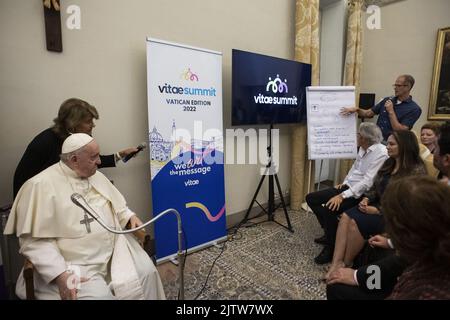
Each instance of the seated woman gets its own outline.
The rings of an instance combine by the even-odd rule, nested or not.
[[[445,184],[437,181],[430,177],[421,177],[417,176],[403,179],[390,184],[387,189],[382,202],[386,224],[386,228],[398,253],[411,264],[400,277],[389,299],[450,299],[450,188]]]
[[[423,162],[419,156],[419,147],[415,134],[410,131],[403,130],[401,131],[395,131],[388,137],[387,144],[387,149],[389,157],[380,169],[375,177],[373,185],[367,196],[362,199],[358,206],[352,208],[343,213],[339,222],[336,237],[336,243],[332,263],[325,277],[325,281],[330,275],[333,271],[345,266],[351,266],[355,257],[362,249],[367,239],[374,235],[383,233],[384,229],[383,217],[380,208],[381,197],[390,181],[394,181],[406,176],[411,175],[426,174]]]
[[[433,177],[437,177],[438,171],[433,165],[433,155],[435,148],[435,142],[440,131],[440,124],[435,122],[429,122],[422,126],[420,134],[420,156],[424,162],[428,174]]]
[[[436,139],[440,132],[440,128],[441,124],[436,122],[428,122],[422,126],[420,136],[420,142],[427,147],[427,148],[432,155],[434,152]]]

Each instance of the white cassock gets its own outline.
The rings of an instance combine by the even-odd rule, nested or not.
[[[79,178],[76,173],[63,163],[59,162],[30,179],[24,184],[15,199],[5,230],[5,234],[16,234],[20,240],[20,253],[29,259],[34,266],[34,277],[35,295],[37,299],[60,299],[58,287],[53,281],[57,276],[69,269],[75,274],[89,280],[82,282],[78,290],[78,299],[166,299],[158,272],[151,260],[132,235],[116,235],[107,231],[70,200],[72,193],[80,193],[108,226],[117,229],[123,228],[134,214],[127,206],[124,198],[106,177],[98,171],[87,179]],[[17,282],[16,293],[19,298],[25,298],[25,285],[22,272]]]

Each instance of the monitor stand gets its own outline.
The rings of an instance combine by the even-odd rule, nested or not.
[[[270,124],[268,145],[267,149],[268,159],[268,163],[259,183],[255,193],[244,218],[239,225],[242,225],[248,221],[250,213],[252,209],[255,201],[261,209],[268,215],[268,221],[274,222],[280,225],[288,230],[293,233],[294,231],[291,224],[281,188],[277,174],[274,170],[274,165],[272,168],[272,134],[273,124]],[[274,220],[275,203],[274,186],[274,182],[275,180],[280,197],[281,205],[283,209],[287,222],[287,226],[284,225]],[[256,199],[258,195],[265,178],[268,174],[269,178],[269,195],[268,206],[267,211]]]

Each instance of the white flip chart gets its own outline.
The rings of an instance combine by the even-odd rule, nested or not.
[[[344,116],[340,114],[342,107],[355,106],[355,87],[351,86],[313,86],[306,89],[307,107],[308,149],[308,156],[310,160],[325,159],[349,159],[356,158],[357,152],[357,143],[356,138],[357,128],[356,115]]]

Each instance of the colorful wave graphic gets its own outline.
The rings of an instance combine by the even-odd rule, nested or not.
[[[214,222],[220,219],[223,214],[224,214],[225,210],[225,204],[222,208],[215,216],[212,216],[210,212],[206,206],[199,202],[189,202],[191,203],[186,203],[186,208],[197,208],[203,211],[209,221]]]

